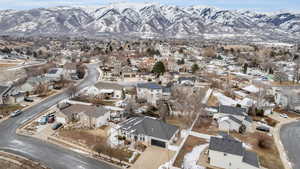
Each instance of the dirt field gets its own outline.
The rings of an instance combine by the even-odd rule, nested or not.
[[[178,154],[174,163],[174,166],[180,168],[181,168],[183,161],[185,155],[193,150],[194,147],[199,145],[207,143],[207,141],[203,139],[192,136],[189,136],[184,144],[182,148]]]
[[[284,169],[284,167],[281,160],[280,161],[280,156],[277,148],[274,142],[273,137],[269,136],[266,134],[258,132],[254,132],[256,133],[247,133],[243,135],[241,135],[237,133],[231,133],[231,135],[248,144],[251,145],[252,149],[251,151],[253,151],[257,153],[258,154],[260,163],[262,167],[276,169]],[[265,136],[270,138],[272,141],[269,149],[263,149],[259,147],[257,143],[258,141],[258,136],[259,138],[261,134],[265,135]]]
[[[214,123],[212,118],[206,119],[204,121],[199,118],[199,119],[195,124],[194,128],[191,130],[199,133],[201,133],[211,135],[218,135],[219,131],[217,125]]]
[[[13,155],[1,152],[0,155],[0,169],[48,169],[50,168],[46,168],[36,163],[34,163],[28,160],[23,159]]]
[[[23,108],[22,106],[18,105],[0,105],[0,115],[4,116],[5,117],[9,115],[10,113],[11,112],[12,112],[19,109]]]

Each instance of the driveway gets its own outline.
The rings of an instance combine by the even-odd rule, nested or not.
[[[154,146],[149,146],[141,155],[138,159],[130,169],[156,169],[163,164],[164,164],[172,159],[175,154],[175,152],[167,149],[161,148]]]
[[[292,164],[292,168],[295,169],[300,169],[300,143],[299,145],[300,137],[300,122],[298,121],[299,122],[290,123],[282,126],[280,132],[280,138],[283,145],[290,161]]]
[[[70,92],[66,91],[59,94],[48,98],[24,111],[20,116],[13,118],[7,120],[0,123],[0,150],[6,151],[12,153],[23,156],[27,158],[41,163],[53,169],[113,169],[117,168],[103,162],[89,158],[83,155],[43,141],[41,140],[30,137],[18,135],[16,133],[16,129],[26,122],[33,118],[36,114],[44,111],[48,109],[62,100],[70,97]],[[88,65],[88,74],[84,81],[81,82],[78,86],[79,89],[92,85],[96,83],[100,73],[97,72],[97,64],[92,65]]]

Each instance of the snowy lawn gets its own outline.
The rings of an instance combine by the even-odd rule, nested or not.
[[[185,155],[184,160],[182,166],[183,169],[205,169],[205,167],[197,165],[197,161],[199,160],[201,154],[208,145],[209,144],[201,144],[203,145],[199,145],[193,148],[192,152],[189,153]]]
[[[188,136],[187,140],[186,141],[181,149],[178,154],[173,165],[176,167],[181,168],[183,165],[184,167],[186,155],[194,151],[192,150],[197,146],[207,144],[207,141],[204,139],[199,138],[194,136]],[[197,161],[199,159],[198,157]],[[192,167],[191,169],[193,169]]]

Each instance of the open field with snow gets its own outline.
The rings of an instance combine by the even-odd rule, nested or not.
[[[174,166],[180,168],[182,168],[182,166],[184,163],[185,156],[189,153],[192,152],[194,147],[204,144],[208,143],[207,142],[206,140],[192,136],[189,136],[184,144],[182,148],[178,154],[175,161]]]

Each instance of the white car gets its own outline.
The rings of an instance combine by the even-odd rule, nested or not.
[[[282,114],[284,113],[280,114],[280,117],[284,118],[288,118],[288,115],[286,114]]]

